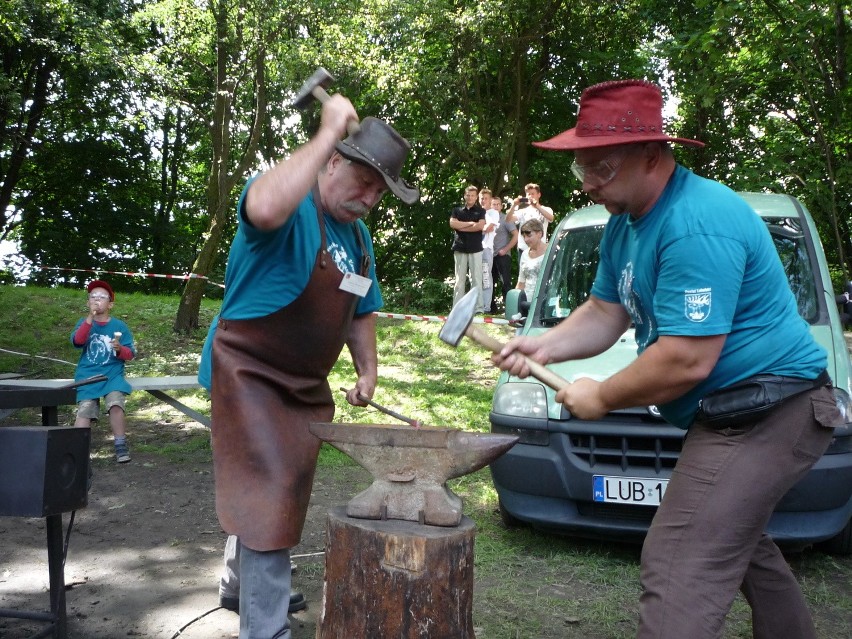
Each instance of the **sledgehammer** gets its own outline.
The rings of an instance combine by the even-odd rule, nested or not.
[[[292,103],[293,107],[299,110],[304,110],[315,100],[325,103],[330,97],[325,89],[329,87],[334,80],[333,76],[323,67],[319,67],[305,82],[302,86]],[[360,131],[360,124],[352,119],[347,122],[347,130],[349,135],[353,135]]]
[[[471,325],[480,293],[476,287],[470,290],[452,309],[445,322],[439,334],[441,340],[455,347],[460,343],[462,337],[466,336],[494,353],[499,353],[505,345],[476,327]],[[557,391],[568,385],[568,381],[537,362],[517,352],[518,356],[524,357],[532,376]]]

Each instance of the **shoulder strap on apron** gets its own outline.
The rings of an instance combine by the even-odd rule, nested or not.
[[[366,244],[364,240],[360,225],[356,221],[353,225],[353,230],[361,250],[362,255],[361,260],[361,268],[360,275],[366,277],[368,276],[371,260],[369,252],[367,251]]]
[[[319,264],[320,268],[326,268],[328,255],[327,244],[323,214],[323,208],[321,203],[318,185],[316,181],[312,189],[312,194],[317,214],[317,219],[320,232],[320,257]]]
[[[327,243],[323,214],[323,209],[320,198],[318,183],[315,183],[312,189],[313,200],[316,208],[321,239],[321,245],[320,268],[326,268],[326,257],[328,256]],[[361,263],[360,275],[366,277],[368,274],[371,263],[371,259],[359,224],[356,221],[353,225],[353,232],[358,243],[362,254]]]

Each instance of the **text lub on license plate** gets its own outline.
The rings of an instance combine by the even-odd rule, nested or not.
[[[603,476],[597,475],[593,477],[593,501],[598,502],[634,504],[653,506],[658,506],[664,496],[668,480],[661,479]]]

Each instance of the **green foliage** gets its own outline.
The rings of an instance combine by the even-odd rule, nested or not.
[[[410,3],[363,2],[364,12],[355,11],[314,34],[318,63],[338,70],[343,93],[352,96],[360,113],[386,117],[412,144],[412,159],[407,169],[421,189],[422,201],[410,209],[385,202],[393,210],[370,216],[370,227],[376,238],[377,266],[383,281],[399,289],[401,281],[440,281],[453,276],[452,235],[448,222],[450,210],[459,204],[464,187],[470,183],[491,188],[497,195],[518,195],[529,180],[541,183],[545,200],[562,215],[583,201],[568,169],[570,155],[539,152],[529,142],[548,137],[571,125],[580,91],[588,84],[610,78],[616,59],[624,72],[645,75],[649,61],[640,44],[646,28],[639,19],[637,2],[619,2],[620,20],[613,20],[611,6],[572,3],[505,0],[460,5],[441,0]]]
[[[76,288],[45,288],[34,286],[0,286],[0,305],[3,321],[0,325],[0,349],[11,350],[21,354],[13,354],[0,351],[0,372],[18,373],[26,377],[72,378],[80,352],[71,343],[70,338],[77,321],[87,313],[85,289],[82,285]],[[170,329],[170,318],[177,309],[177,297],[117,292],[112,315],[126,322],[134,335],[137,357],[126,365],[129,376],[184,375],[195,373],[207,328],[218,309],[218,302],[205,302],[202,313],[206,328],[186,336],[176,336]]]
[[[170,441],[134,444],[134,451],[156,453],[174,462],[212,461],[212,452],[209,432],[205,430],[192,433],[175,441]],[[113,451],[108,448],[110,455]]]
[[[841,269],[835,266],[829,266],[829,270],[832,283],[832,290],[836,295],[846,290],[846,284],[850,281],[848,275]]]
[[[281,159],[318,128],[320,109],[314,106],[301,115],[290,107],[290,98],[319,64],[338,78],[331,90],[349,96],[360,114],[387,118],[413,145],[405,175],[421,188],[422,200],[409,208],[388,195],[367,220],[375,239],[377,266],[391,311],[447,312],[450,298],[445,283],[454,276],[448,216],[468,182],[514,197],[529,180],[541,184],[544,200],[560,217],[588,201],[569,171],[572,154],[539,151],[530,144],[573,126],[581,89],[597,82],[625,76],[657,79],[677,111],[669,129],[708,142],[706,149],[677,149],[681,163],[737,189],[787,191],[803,200],[815,216],[830,261],[846,274],[852,270],[852,230],[849,218],[852,137],[848,64],[852,45],[849,6],[841,0],[819,3],[798,0],[747,2],[632,0],[605,3],[517,0],[462,2],[440,0],[273,3],[262,1],[124,0],[2,0],[0,49],[6,62],[0,76],[0,236],[20,241],[22,254],[4,262],[18,266],[26,258],[38,265],[177,273],[198,271],[221,283],[238,194],[247,175]],[[156,278],[127,281],[127,290],[174,292],[184,283]],[[79,283],[80,277],[55,273],[38,273],[39,283]]]
[[[444,314],[452,305],[452,291],[453,283],[449,280],[421,279],[416,276],[403,276],[394,281],[388,282],[386,277],[382,289],[386,307],[398,313],[433,313]]]
[[[700,172],[739,190],[786,192],[799,197],[814,215],[829,258],[848,273],[852,251],[848,205],[852,198],[852,176],[849,162],[852,136],[852,92],[849,88],[847,67],[852,51],[852,27],[848,4],[840,1],[814,3],[791,0],[787,2],[703,1],[688,12],[656,5],[670,4],[651,2],[665,38],[657,44],[660,57],[667,60],[676,91],[682,99],[679,112],[685,124],[683,133],[707,142],[707,149],[693,153],[694,165]]]
[[[108,114],[112,119],[128,105],[120,89],[122,73],[116,62],[118,49],[129,44],[133,39],[122,27],[123,4],[118,0],[95,1],[89,0],[34,2],[26,0],[6,0],[3,4],[3,18],[0,22],[0,52],[4,61],[0,74],[0,215],[0,237],[5,237],[18,221],[16,215],[21,194],[28,189],[18,184],[32,163],[29,153],[32,147],[58,140],[64,136],[76,137],[84,123]]]

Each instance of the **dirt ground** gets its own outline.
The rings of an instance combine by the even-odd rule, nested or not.
[[[120,465],[115,463],[107,425],[94,428],[92,447],[94,474],[88,506],[77,511],[70,534],[65,572],[68,639],[118,639],[125,636],[149,639],[229,639],[238,637],[238,615],[218,607],[218,586],[225,537],[215,516],[212,468],[208,451],[191,445],[206,438],[208,431],[196,423],[171,416],[167,407],[164,419],[132,420],[129,429],[133,461]],[[345,504],[372,481],[367,471],[355,466],[323,468],[317,474],[302,541],[292,552],[297,565],[293,587],[306,595],[307,609],[291,615],[292,639],[315,638],[317,618],[321,611],[324,568],[324,540],[328,510]],[[45,519],[0,517],[0,608],[21,611],[48,611],[49,607]],[[43,623],[0,617],[0,639],[30,639],[45,627]],[[531,579],[517,583],[519,607],[540,595],[535,566],[525,572]],[[584,636],[567,630],[577,619],[552,616],[542,637]],[[592,598],[581,583],[572,583],[567,589],[579,601]],[[848,620],[820,619],[824,625],[848,628]],[[829,584],[828,591],[848,592],[847,583]],[[34,421],[23,422],[0,418],[0,426]],[[62,517],[67,532],[70,515]],[[160,452],[146,452],[155,446]]]
[[[238,636],[238,615],[218,607],[218,584],[225,538],[215,516],[211,463],[191,460],[170,461],[162,455],[140,451],[142,440],[162,437],[169,425],[145,426],[136,424],[131,430],[132,462],[119,465],[109,457],[111,445],[98,428],[93,434],[93,451],[101,450],[94,463],[94,475],[88,506],[77,511],[69,539],[65,571],[68,636],[72,639],[114,639],[125,636],[158,639],[226,639]],[[370,484],[370,475],[358,467],[330,470],[327,477],[318,472],[302,543],[292,551],[297,568],[293,587],[306,595],[307,609],[291,615],[293,639],[314,637],[321,601],[325,523],[329,508],[345,504],[353,494]],[[48,612],[49,598],[45,519],[0,517],[0,609]],[[29,638],[45,627],[44,623],[0,617],[0,638],[19,639]],[[63,516],[64,530],[68,529],[70,514]],[[179,439],[186,434],[176,431],[167,435]]]

